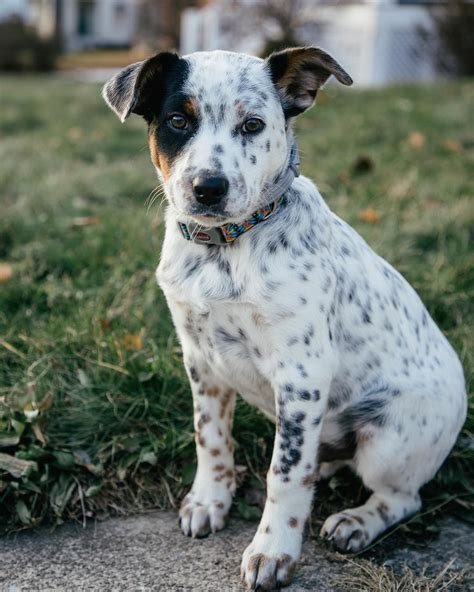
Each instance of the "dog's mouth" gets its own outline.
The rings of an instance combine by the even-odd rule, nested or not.
[[[204,206],[195,205],[187,209],[186,213],[192,220],[204,226],[210,227],[222,225],[232,220],[232,216],[226,209],[221,206]]]
[[[218,226],[222,225],[228,220],[228,216],[218,215],[203,215],[189,214],[190,217],[197,223],[207,227]]]

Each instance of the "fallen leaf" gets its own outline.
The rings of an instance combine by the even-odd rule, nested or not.
[[[31,472],[37,470],[37,463],[33,461],[23,460],[4,453],[0,453],[0,469],[5,471],[9,473],[14,477],[19,478],[27,476]]]
[[[0,283],[5,283],[9,281],[10,281],[13,276],[13,270],[12,266],[8,263],[0,263]]]
[[[83,138],[85,134],[83,129],[78,127],[73,127],[68,130],[68,137],[73,140],[78,140]]]
[[[143,348],[143,344],[142,339],[140,335],[136,335],[128,334],[130,335],[125,335],[122,340],[122,342],[125,347],[126,348],[130,350],[139,350]]]
[[[18,434],[12,433],[4,433],[0,432],[0,448],[4,447],[8,447],[15,446],[20,442],[20,438]]]
[[[18,516],[20,520],[23,524],[27,525],[31,524],[31,515],[30,511],[23,500],[18,500],[15,505],[15,508]]]
[[[53,401],[53,395],[52,391],[49,391],[42,400],[38,403],[37,404],[37,408],[38,408],[40,412],[42,412],[46,411],[51,408]]]
[[[99,319],[99,323],[102,331],[106,331],[110,326],[110,321],[107,319]]]
[[[329,96],[328,94],[323,91],[325,90],[319,90],[317,94],[317,102],[318,104],[323,103],[328,101],[330,97]]]
[[[463,150],[463,146],[459,141],[451,139],[448,139],[444,141],[443,146],[449,151],[455,153],[461,153]]]
[[[95,225],[100,223],[100,218],[95,216],[87,216],[83,217],[78,217],[74,218],[71,224],[71,227],[75,228],[87,226],[91,225]]]
[[[408,144],[413,148],[419,149],[425,145],[426,139],[425,135],[420,132],[412,132],[408,137]]]
[[[37,406],[31,402],[27,402],[23,407],[23,411],[25,416],[27,420],[31,422],[35,420],[39,414],[39,410],[35,407]]]
[[[360,220],[368,223],[375,224],[379,223],[381,219],[381,216],[378,211],[373,208],[369,207],[359,212],[358,217]]]
[[[32,430],[35,436],[40,443],[44,446],[46,446],[48,442],[46,437],[43,433],[40,427],[37,423],[36,423],[32,425]]]

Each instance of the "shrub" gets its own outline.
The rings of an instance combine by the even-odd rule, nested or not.
[[[54,39],[43,39],[39,35],[32,27],[27,26],[24,22],[17,18],[15,18],[0,23],[0,70],[13,71],[48,71],[53,69],[58,52],[58,42]]]
[[[442,5],[435,5],[430,9],[441,46],[441,51],[438,50],[438,58],[439,66],[444,70],[464,76],[474,76],[474,0],[450,0]]]

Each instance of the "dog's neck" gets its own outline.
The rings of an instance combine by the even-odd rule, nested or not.
[[[231,244],[240,236],[260,223],[265,221],[277,211],[284,195],[289,189],[295,178],[299,176],[299,157],[296,143],[292,143],[287,166],[274,180],[273,182],[265,187],[266,205],[253,212],[251,216],[239,223],[230,223],[214,227],[205,227],[192,221],[186,223],[177,221],[178,227],[184,238],[197,244],[217,245],[224,246]]]

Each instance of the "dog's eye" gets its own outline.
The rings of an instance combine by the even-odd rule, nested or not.
[[[187,119],[183,116],[179,114],[172,114],[168,119],[169,124],[174,128],[179,130],[183,130],[187,128],[188,127],[188,123]]]
[[[250,134],[255,133],[263,129],[265,124],[262,120],[256,117],[251,117],[245,121],[242,127],[243,132],[245,133],[249,133]]]

